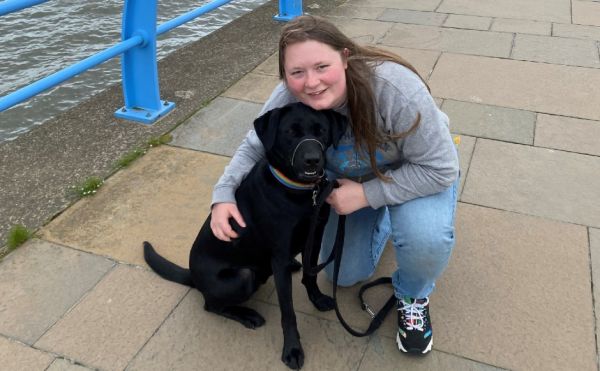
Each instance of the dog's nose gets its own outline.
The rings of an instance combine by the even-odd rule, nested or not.
[[[321,158],[318,153],[307,153],[304,157],[304,162],[305,166],[309,167],[313,167],[317,166],[320,162]]]

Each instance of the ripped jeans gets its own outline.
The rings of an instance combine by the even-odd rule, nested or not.
[[[366,207],[346,216],[344,249],[339,273],[338,286],[350,286],[368,279],[373,275],[389,237],[395,250],[397,269],[391,276],[396,297],[426,298],[434,290],[436,280],[447,267],[455,242],[454,233],[454,218],[457,200],[457,191],[459,180],[440,193],[411,200],[399,205],[382,207],[378,209]],[[328,257],[334,244],[337,227],[338,216],[332,208],[324,234],[321,255],[321,261]],[[333,280],[333,262],[325,268],[328,279]]]

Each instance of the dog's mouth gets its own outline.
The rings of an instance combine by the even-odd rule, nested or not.
[[[315,182],[321,178],[322,178],[324,174],[324,170],[322,169],[316,169],[312,170],[305,170],[303,173],[299,174],[299,180],[309,183]]]

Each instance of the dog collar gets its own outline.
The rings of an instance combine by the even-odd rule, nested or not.
[[[303,183],[295,181],[291,179],[286,176],[280,171],[270,165],[269,164],[269,168],[274,177],[281,183],[287,187],[296,190],[312,190],[316,184],[313,183]]]

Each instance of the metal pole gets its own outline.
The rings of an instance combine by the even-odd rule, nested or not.
[[[175,105],[173,102],[160,101],[156,52],[156,26],[157,0],[125,0],[123,16],[122,40],[126,40],[140,35],[144,40],[142,44],[125,52],[121,58],[122,69],[123,91],[126,105],[115,112],[115,116],[119,118],[136,121],[146,124],[150,124],[173,109]]]
[[[303,13],[302,0],[279,0],[279,14],[273,17],[275,20],[288,22],[298,16],[301,16]]]

